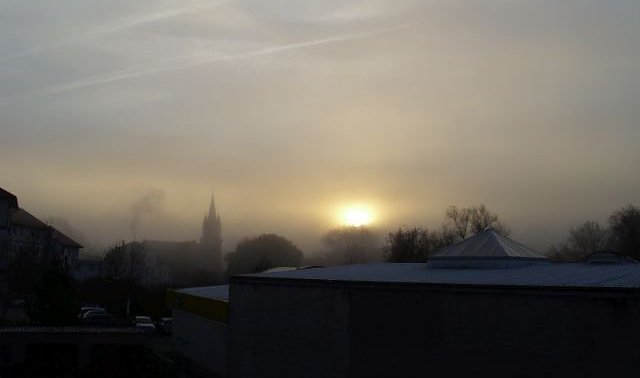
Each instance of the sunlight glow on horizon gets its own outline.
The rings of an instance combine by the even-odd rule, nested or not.
[[[368,225],[372,223],[373,219],[371,210],[363,206],[351,206],[343,209],[340,215],[341,223],[346,226],[359,227]]]

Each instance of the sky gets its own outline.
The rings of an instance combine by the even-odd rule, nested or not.
[[[484,204],[511,228],[516,239],[542,250],[566,237],[568,229],[586,220],[605,221],[610,213],[627,204],[640,204],[640,70],[640,2],[629,0],[419,0],[307,0],[173,0],[137,2],[121,0],[62,0],[53,2],[0,0],[0,186],[18,195],[21,206],[42,218],[59,217],[84,233],[91,248],[100,249],[122,239],[196,240],[213,192],[223,223],[224,251],[231,251],[239,238],[270,232],[282,234],[307,251],[314,250],[322,233],[340,224],[339,212],[347,206],[368,208],[375,228],[383,232],[402,226],[439,227],[448,205],[468,206]]]

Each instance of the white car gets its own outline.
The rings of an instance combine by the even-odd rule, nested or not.
[[[156,328],[151,318],[147,316],[136,316],[135,319],[135,326],[136,328],[141,329],[148,332],[155,332]]]
[[[83,318],[87,313],[92,312],[98,312],[107,313],[107,312],[104,308],[97,306],[88,306],[86,307],[82,307],[80,310],[78,318]]]

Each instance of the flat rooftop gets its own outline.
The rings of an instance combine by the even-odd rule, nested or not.
[[[507,269],[466,269],[444,268],[427,268],[427,263],[375,263],[329,267],[243,275],[238,277],[266,279],[289,279],[307,281],[335,281],[389,283],[410,283],[431,284],[513,286],[600,288],[640,288],[640,264],[572,263],[549,263],[545,262]]]
[[[210,299],[222,301],[228,301],[229,297],[229,285],[217,285],[215,286],[198,287],[179,289],[173,290],[174,292],[184,294]]]

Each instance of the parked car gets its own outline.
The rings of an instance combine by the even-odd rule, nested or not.
[[[172,331],[172,318],[170,317],[162,317],[164,318],[160,318],[156,325],[157,330],[161,333],[166,335],[170,335]]]
[[[91,310],[88,310],[82,313],[81,312],[80,319],[84,318],[88,315],[103,314],[108,314],[108,312],[106,310],[102,309],[95,309]]]
[[[135,327],[151,333],[156,331],[156,328],[152,320],[149,316],[136,316],[135,319]]]
[[[104,326],[115,326],[115,321],[113,316],[105,311],[98,311],[92,310],[85,313],[80,319],[81,324],[85,325]]]
[[[87,313],[91,311],[98,312],[107,313],[106,309],[102,308],[104,307],[96,306],[85,306],[80,309],[79,316],[77,317],[81,318]]]

